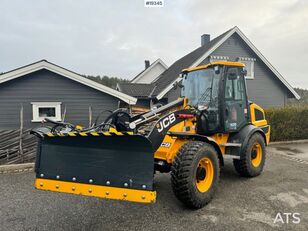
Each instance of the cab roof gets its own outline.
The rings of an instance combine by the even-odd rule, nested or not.
[[[212,62],[208,64],[195,67],[183,69],[182,72],[189,72],[197,70],[205,69],[212,66],[216,65],[233,66],[239,67],[243,67],[246,65],[244,64],[239,62],[223,61],[214,61],[216,62]]]

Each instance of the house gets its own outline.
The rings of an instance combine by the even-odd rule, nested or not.
[[[152,93],[154,89],[152,84],[138,83],[122,83],[118,84],[116,89],[119,91],[137,98],[137,102],[135,106],[134,105],[133,110],[146,110],[152,107],[153,106],[153,102],[157,102],[152,100],[151,99],[151,91]],[[163,98],[165,99],[160,100],[164,102],[164,104],[167,103],[167,99]]]
[[[138,99],[90,80],[76,73],[44,60],[43,60],[16,69],[0,75],[0,130],[17,129],[20,127],[20,112],[22,107],[23,119],[23,125],[24,129],[38,126],[44,117],[47,117],[59,121],[64,120],[71,123],[87,126],[94,121],[96,116],[101,112],[105,110],[117,110],[119,103],[128,105],[135,104]],[[103,113],[101,119],[102,121],[109,113]]]
[[[160,59],[158,59],[150,65],[150,61],[145,59],[145,69],[136,76],[128,83],[123,83],[117,84],[117,90],[126,94],[137,98],[138,100],[136,106],[133,107],[133,110],[138,111],[143,111],[144,109],[148,109],[152,107],[151,93],[154,89],[152,85],[160,75],[168,69],[168,66]],[[163,99],[164,103],[168,101],[165,99]]]
[[[148,84],[152,83],[152,82],[166,70],[168,69],[168,66],[160,59],[158,59],[150,65],[150,61],[149,60],[145,60],[145,69],[131,80],[131,83],[135,83]]]
[[[186,55],[175,62],[165,71],[161,74],[151,83],[146,86],[147,90],[141,90],[141,85],[135,89],[140,89],[140,94],[135,96],[137,98],[147,99],[149,101],[148,105],[158,102],[170,102],[180,96],[180,88],[174,89],[174,83],[180,81],[179,75],[182,69],[199,66],[207,63],[220,60],[239,61],[246,65],[247,77],[248,99],[265,108],[280,106],[285,106],[288,98],[294,98],[299,99],[300,97],[292,87],[283,77],[261,53],[243,33],[238,27],[234,27],[215,38],[211,40],[210,35],[206,34],[201,36],[201,46]],[[122,92],[130,94],[126,86]]]

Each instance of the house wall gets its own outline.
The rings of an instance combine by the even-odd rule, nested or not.
[[[137,106],[143,107],[146,108],[150,108],[150,103],[151,105],[150,101],[152,100],[148,99],[138,98],[136,105]]]
[[[239,57],[243,57],[256,58],[254,65],[254,79],[247,79],[247,90],[249,99],[262,107],[266,108],[271,107],[284,106],[286,102],[288,95],[286,88],[281,82],[259,58],[255,54],[236,33],[229,38],[218,48],[210,55],[217,56],[228,56],[230,61],[235,61]],[[208,63],[210,59],[206,59],[201,63]]]
[[[61,109],[61,113],[63,113],[66,106],[66,114],[65,121],[75,124],[78,124],[88,126],[89,122],[89,106],[92,106],[93,120],[94,121],[99,112],[106,109],[113,110],[117,108],[119,99],[71,80],[49,71],[45,70],[41,70],[10,81],[0,84],[0,129],[14,129],[19,128],[20,122],[20,109],[22,105],[24,109],[24,127],[28,128],[40,126],[40,123],[35,122],[31,122],[32,118],[32,107],[31,102],[62,102]],[[106,113],[102,118],[106,117]]]
[[[132,83],[151,83],[162,73],[167,69],[162,65],[163,64],[158,63],[157,64],[150,68],[149,70],[142,73],[142,77],[140,78],[135,79]]]
[[[176,89],[172,89],[164,96],[168,98],[168,102],[171,102],[179,98],[181,94],[181,88],[177,87]]]
[[[255,58],[256,60],[254,64],[254,79],[247,79],[247,86],[248,98],[252,101],[264,108],[284,106],[286,103],[288,96],[289,96],[285,86],[282,83],[271,71],[255,54],[237,34],[235,33],[228,39],[218,48],[210,55],[215,56],[228,56],[230,61],[237,61],[237,57],[244,57]],[[176,99],[180,96],[180,89],[171,89],[166,95],[168,102],[172,101]],[[210,62],[209,58],[206,58],[200,65],[206,64]]]

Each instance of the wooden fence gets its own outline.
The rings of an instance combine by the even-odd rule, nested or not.
[[[34,162],[37,148],[37,138],[30,134],[30,129],[24,129],[24,112],[23,105],[21,105],[19,116],[20,117],[19,124],[20,124],[19,129],[9,130],[0,130],[0,165],[7,164],[16,164],[23,163]]]
[[[30,129],[24,130],[19,129],[15,130],[4,130],[0,131],[0,165],[7,164],[14,164],[21,163],[34,162],[36,153],[37,145],[37,138],[29,134]]]
[[[21,105],[19,113],[19,117],[20,117],[18,129],[12,130],[0,130],[0,165],[7,164],[13,164],[33,162],[35,161],[35,159],[37,148],[37,138],[29,133],[31,129],[24,129],[24,112],[23,105]],[[90,105],[89,110],[89,126],[91,126],[93,121],[92,117],[93,115],[92,108]],[[64,112],[62,116],[63,121],[65,120],[66,112],[66,106]]]

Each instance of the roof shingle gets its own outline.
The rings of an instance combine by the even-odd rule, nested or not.
[[[147,98],[150,96],[153,89],[154,85],[150,84],[129,83],[121,83],[117,85],[119,90],[120,91],[131,96],[138,97],[138,98],[143,97]]]

